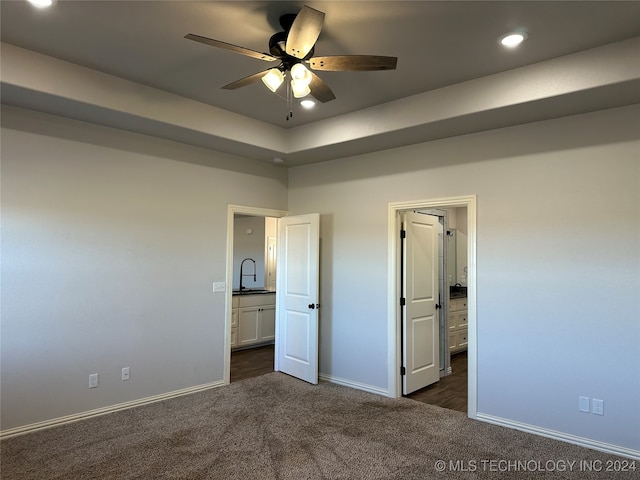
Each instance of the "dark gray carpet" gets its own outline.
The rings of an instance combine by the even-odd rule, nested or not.
[[[8,439],[1,442],[1,476],[3,480],[170,479],[265,479],[301,480],[306,479],[396,479],[400,480],[441,478],[462,479],[489,478],[584,479],[640,478],[640,471],[621,473],[603,471],[608,461],[631,461],[595,451],[505,428],[470,420],[464,414],[405,399],[390,399],[327,383],[313,386],[280,373],[272,373],[219,388]]]

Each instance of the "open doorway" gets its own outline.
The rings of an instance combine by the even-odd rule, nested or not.
[[[227,322],[225,376],[225,383],[232,382],[265,374],[274,371],[275,314],[276,310],[276,258],[277,218],[287,215],[286,211],[229,205],[227,234],[227,284],[232,287],[227,289],[226,314]]]
[[[232,303],[230,382],[262,375],[274,371],[276,287],[277,265],[276,261],[277,231],[277,218],[235,213],[234,218]]]
[[[466,413],[468,409],[467,401],[468,353],[467,271],[467,207],[451,207],[443,209],[427,209],[413,210],[418,216],[427,215],[438,218],[437,260],[438,269],[425,268],[434,274],[437,269],[439,301],[438,317],[439,323],[438,327],[439,337],[438,341],[440,366],[439,378],[416,385],[410,392],[403,386],[403,395],[414,400]],[[425,276],[423,271],[418,275]],[[404,242],[410,241],[407,237]]]
[[[318,384],[319,292],[319,237],[320,215],[316,213],[290,216],[284,211],[229,205],[227,227],[227,268],[226,281],[223,287],[226,292],[225,305],[225,352],[224,383],[230,383],[231,351],[233,343],[238,347],[275,341],[273,369],[314,384]],[[249,263],[246,275],[258,283],[258,270],[253,270],[255,260],[248,257],[236,260],[240,263],[237,288],[234,293],[234,256],[235,218],[242,215],[258,217],[277,217],[277,253],[275,261],[277,270],[276,292],[258,287],[254,290],[241,288],[240,280],[245,274],[244,268],[245,261]],[[246,313],[247,329],[242,328],[242,316]],[[274,298],[267,304],[265,299],[266,295]],[[269,264],[269,256],[265,253],[265,263]]]
[[[403,307],[401,298],[403,293],[402,274],[401,237],[398,233],[402,226],[403,212],[439,209],[444,209],[455,214],[462,222],[455,224],[464,236],[466,232],[465,255],[461,255],[459,265],[461,273],[459,283],[457,273],[445,271],[446,288],[442,297],[445,311],[445,320],[439,342],[448,354],[444,363],[452,362],[445,366],[443,377],[431,389],[436,396],[441,388],[456,378],[448,374],[454,370],[466,377],[445,395],[455,395],[462,389],[466,389],[467,415],[475,419],[477,406],[476,394],[477,384],[476,355],[477,347],[475,307],[476,303],[475,276],[476,200],[474,195],[421,201],[393,203],[389,205],[389,348],[389,391],[391,396],[400,397],[403,393],[403,376],[406,372],[403,354]],[[458,209],[464,215],[457,216]],[[466,308],[464,315],[461,306]],[[451,294],[457,290],[456,296]],[[465,282],[465,289],[461,288]]]

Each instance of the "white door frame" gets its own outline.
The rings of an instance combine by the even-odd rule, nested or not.
[[[225,307],[225,337],[224,352],[225,350],[223,378],[224,384],[230,384],[231,345],[232,302],[233,278],[233,256],[234,234],[234,217],[236,214],[257,216],[260,217],[281,217],[288,216],[289,211],[237,205],[228,204],[227,227],[227,240],[226,257],[227,263],[226,274]]]
[[[401,344],[401,311],[399,303],[400,292],[398,248],[399,238],[396,234],[399,230],[400,217],[399,212],[412,209],[467,207],[467,220],[468,242],[467,246],[468,262],[468,276],[467,280],[468,292],[468,417],[476,419],[477,409],[477,322],[476,307],[477,303],[476,292],[476,195],[461,196],[402,202],[389,203],[388,210],[388,364],[388,388],[389,396],[396,398],[402,396],[402,379],[400,373],[400,369],[402,365]]]

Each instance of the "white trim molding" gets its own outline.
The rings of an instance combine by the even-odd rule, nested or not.
[[[221,379],[217,381],[161,394],[114,405],[57,418],[31,424],[2,431],[0,431],[0,439],[3,439],[75,422],[136,407],[170,399],[203,391],[219,387],[225,385]]]
[[[476,413],[476,419],[485,422],[542,436],[553,439],[600,451],[607,453],[630,458],[636,460],[640,460],[640,450],[635,450],[569,434],[536,426],[482,413]]]
[[[355,389],[365,391],[374,394],[387,397],[389,396],[388,390],[375,386],[361,383],[346,379],[326,374],[319,373],[319,379],[323,381],[340,385]]]

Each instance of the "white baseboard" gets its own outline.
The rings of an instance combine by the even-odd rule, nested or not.
[[[341,385],[375,394],[383,396],[389,396],[389,391],[383,388],[361,383],[330,375],[319,373],[319,379],[325,381]]]
[[[640,460],[640,450],[636,450],[590,439],[569,434],[535,426],[478,412],[475,418],[478,420],[522,431],[573,444],[592,449],[637,460]]]
[[[114,405],[57,418],[10,429],[6,430],[0,431],[0,439],[3,439],[74,422],[127,409],[157,402],[202,391],[226,385],[222,379],[218,381],[209,383],[144,398]]]

